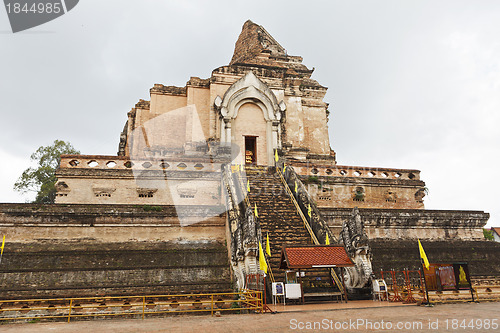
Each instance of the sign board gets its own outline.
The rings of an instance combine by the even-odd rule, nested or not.
[[[373,281],[372,279],[372,284],[373,292],[372,292],[374,300],[378,300],[382,301],[384,300],[388,300],[388,295],[387,286],[384,280],[385,279],[374,279]]]
[[[285,290],[286,298],[291,299],[299,299],[302,297],[301,290],[301,285],[298,283],[289,283],[285,284]]]
[[[385,281],[382,279],[375,279],[373,280],[372,281],[372,287],[374,292],[385,292],[387,291],[387,287]]]
[[[273,282],[272,285],[272,292],[273,296],[284,296],[285,294],[285,290],[283,282]]]

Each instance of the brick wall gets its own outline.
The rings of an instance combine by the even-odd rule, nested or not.
[[[366,209],[360,208],[360,213],[365,224],[365,229],[370,239],[430,239],[434,240],[447,239],[480,240],[484,239],[482,229],[489,218],[489,214],[481,211],[458,211],[436,210],[402,209]],[[334,234],[339,235],[343,221],[347,221],[350,217],[352,209],[348,208],[320,208],[322,214],[327,221]]]
[[[430,263],[447,263],[468,262],[471,275],[476,276],[500,276],[500,244],[492,241],[466,241],[449,240],[445,241],[421,241]],[[378,273],[381,269],[386,270],[394,269],[399,270],[407,268],[410,269],[419,269],[420,267],[418,244],[416,240],[371,240],[370,244],[373,256],[372,263],[374,272]]]
[[[15,298],[110,295],[152,294],[221,291],[231,290],[231,277],[225,240],[225,215],[217,213],[219,207],[191,207],[182,213],[190,212],[193,222],[211,213],[211,218],[183,227],[177,215],[183,207],[161,206],[111,205],[64,205],[0,204],[0,235],[6,235],[5,249],[0,269],[0,298]]]

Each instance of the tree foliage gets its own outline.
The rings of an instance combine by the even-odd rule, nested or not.
[[[483,227],[483,234],[485,239],[488,240],[494,240],[493,232],[490,228],[490,230],[488,229],[484,229]]]
[[[61,154],[80,154],[71,144],[61,140],[55,140],[51,146],[41,146],[32,154],[30,158],[32,162],[36,163],[36,167],[30,167],[23,172],[14,185],[14,190],[24,194],[30,192],[38,192],[33,203],[54,203],[55,199],[56,191],[55,185],[57,180],[54,173],[59,165]]]

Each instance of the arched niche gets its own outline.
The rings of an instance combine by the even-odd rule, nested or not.
[[[263,136],[261,140],[266,142],[265,160],[259,159],[257,162],[262,165],[274,165],[274,151],[281,147],[281,113],[284,109],[284,102],[278,103],[275,95],[270,88],[250,71],[246,75],[231,86],[225,93],[223,98],[215,101],[216,106],[219,112],[220,130],[220,135],[221,143],[229,144],[234,143],[241,144],[241,137],[235,138],[232,129],[240,111],[246,104],[251,104],[260,109],[265,122],[264,124],[248,122],[248,135],[253,135],[252,133],[259,132]],[[245,131],[238,130],[237,136],[245,136]],[[264,126],[264,128],[255,129],[251,126]],[[245,147],[240,147],[243,152]],[[241,159],[236,162],[243,162]],[[239,142],[233,142],[234,139]]]

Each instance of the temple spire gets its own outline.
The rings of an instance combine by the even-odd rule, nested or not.
[[[244,24],[242,30],[235,45],[234,53],[230,63],[230,65],[241,63],[244,63],[255,58],[263,52],[267,52],[273,55],[277,55],[286,56],[286,50],[266,31],[264,27],[252,22],[251,20],[247,20]]]

